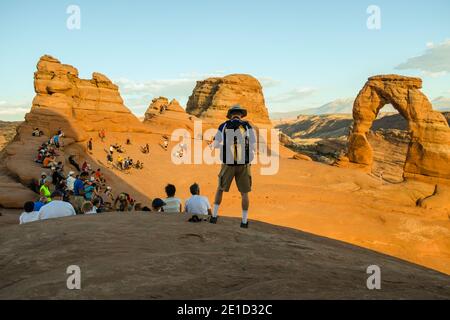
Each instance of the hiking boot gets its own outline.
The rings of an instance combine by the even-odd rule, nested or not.
[[[248,229],[248,222],[246,223],[241,222],[240,227],[243,228]]]
[[[212,217],[211,215],[209,222],[213,224],[216,224],[217,222],[217,217]]]

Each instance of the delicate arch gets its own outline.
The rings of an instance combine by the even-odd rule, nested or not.
[[[422,86],[422,80],[418,78],[407,77],[396,75],[382,75],[369,78],[355,100],[353,108],[353,129],[349,136],[348,157],[351,162],[368,166],[372,166],[373,158],[373,151],[366,136],[379,112],[387,104],[391,104],[408,122],[411,138],[404,167],[404,177],[410,177],[423,176],[450,179],[450,129],[444,116],[440,113],[433,110],[431,104],[427,98],[420,90]]]

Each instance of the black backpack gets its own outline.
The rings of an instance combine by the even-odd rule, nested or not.
[[[223,141],[221,159],[222,162],[228,165],[242,165],[251,163],[253,159],[253,155],[251,152],[250,144],[253,143],[251,136],[251,132],[252,128],[248,122],[236,119],[232,119],[225,122],[222,132]],[[226,134],[233,132],[235,133],[232,135]]]

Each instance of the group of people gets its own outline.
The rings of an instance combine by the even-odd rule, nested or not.
[[[128,156],[129,157],[123,157],[119,154],[117,158],[117,167],[121,170],[128,170],[132,168],[138,169],[140,170],[144,168],[144,163],[139,160],[138,159],[135,163],[133,159]]]
[[[101,212],[114,210],[112,204],[115,200],[111,187],[106,185],[106,181],[100,168],[94,171],[82,171],[78,174],[71,170],[65,177],[62,166],[52,169],[52,175],[47,175],[46,171],[42,173],[39,180],[39,199],[36,201],[29,201],[24,204],[24,211],[20,217],[20,223],[24,223],[39,220],[43,220],[80,214],[93,214]]]
[[[223,192],[228,192],[234,179],[241,195],[242,213],[241,228],[248,228],[248,216],[249,200],[248,195],[252,187],[252,182],[250,169],[254,151],[255,137],[250,124],[242,120],[247,114],[247,110],[237,105],[228,110],[227,116],[228,120],[220,125],[217,133],[211,145],[215,148],[221,148],[221,155],[222,165],[219,175],[219,181],[214,201],[214,207],[210,205],[208,198],[200,195],[200,187],[196,182],[190,186],[191,197],[185,201],[184,206],[181,200],[175,196],[176,188],[172,183],[165,186],[166,198],[154,198],[150,207],[144,207],[124,191],[114,198],[111,188],[107,186],[100,169],[90,172],[89,166],[84,164],[81,173],[77,176],[72,170],[65,179],[63,173],[63,166],[57,166],[52,172],[52,178],[42,175],[39,184],[40,199],[36,202],[27,202],[24,206],[24,212],[20,217],[20,223],[79,214],[90,214],[108,211],[142,211],[186,213],[191,215],[189,221],[195,222],[202,221],[209,215],[209,223],[217,224],[219,208],[222,201]],[[242,132],[246,135],[244,139],[227,139],[227,135],[230,130],[234,132]],[[119,153],[120,145],[112,145],[108,155],[112,157],[114,149]],[[230,155],[228,150],[237,150],[241,148],[242,152],[235,152]],[[237,141],[246,141],[243,145],[239,146]],[[108,202],[113,204],[106,209]],[[124,158],[122,166],[126,166]],[[130,164],[130,159],[128,159],[128,167]]]

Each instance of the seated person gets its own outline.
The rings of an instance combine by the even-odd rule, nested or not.
[[[123,193],[120,193],[118,197],[115,199],[113,207],[114,209],[122,212],[124,211],[128,211],[129,203],[128,195],[126,193],[122,192]],[[117,205],[119,202],[119,207],[117,207]]]
[[[39,212],[39,220],[43,220],[62,217],[71,216],[75,216],[76,214],[75,210],[71,204],[67,202],[62,201],[63,196],[61,192],[55,190],[50,197],[54,200],[42,207]]]
[[[93,203],[89,202],[91,201],[86,201],[88,202],[83,203],[81,210],[83,214],[96,214],[97,212],[97,208],[94,207]]]
[[[29,201],[24,204],[24,212],[20,215],[19,219],[19,223],[22,224],[31,222],[39,220],[39,212],[34,210],[35,204],[35,203],[31,201]]]
[[[155,198],[152,202],[152,211],[155,212],[164,212],[164,208],[163,208],[166,204],[163,200],[159,198]]]
[[[164,201],[166,204],[164,207],[164,212],[168,212],[181,213],[182,211],[182,203],[180,199],[176,197],[175,198],[176,188],[173,184],[168,184],[165,188],[165,190],[167,197]]]
[[[212,213],[210,204],[208,198],[200,195],[200,189],[199,184],[195,183],[190,186],[190,191],[192,195],[189,199],[186,200],[185,205],[185,213],[197,215],[197,214],[202,215],[211,215]]]
[[[52,181],[53,180],[49,177],[47,177],[46,179],[45,177],[44,183],[40,188],[39,190],[41,198],[42,197],[43,197],[47,198],[47,202],[53,201],[52,200],[51,195],[50,188]]]
[[[54,156],[47,155],[44,159],[43,162],[43,167],[46,168],[50,168],[55,166],[55,168],[57,164],[55,160],[56,160]]]
[[[34,202],[34,211],[39,211],[47,202],[47,198],[45,197],[40,197],[40,199],[38,201]]]

